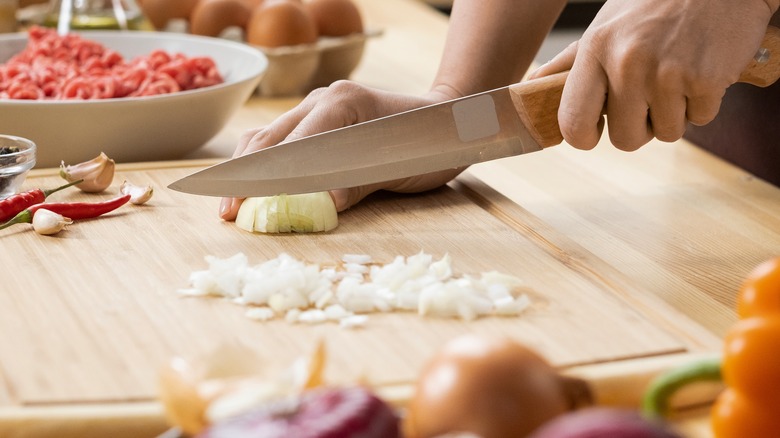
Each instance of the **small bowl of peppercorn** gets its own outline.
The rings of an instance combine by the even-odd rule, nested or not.
[[[0,200],[4,199],[18,192],[29,170],[35,166],[36,160],[36,144],[25,138],[9,135],[4,135],[0,134]]]

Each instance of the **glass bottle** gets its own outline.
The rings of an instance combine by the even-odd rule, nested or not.
[[[49,9],[43,24],[50,27],[57,27],[61,34],[68,30],[152,30],[135,1],[136,0],[50,0]]]

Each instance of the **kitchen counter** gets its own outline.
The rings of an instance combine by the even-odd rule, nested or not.
[[[402,394],[432,350],[450,337],[467,332],[513,336],[536,347],[558,367],[575,373],[643,360],[717,353],[722,335],[735,320],[734,298],[741,281],[756,264],[776,255],[780,244],[780,190],[683,141],[669,143],[654,142],[634,153],[622,153],[604,142],[588,153],[563,145],[537,153],[476,165],[443,189],[417,195],[378,194],[340,215],[338,229],[323,235],[261,236],[243,232],[217,218],[218,199],[185,195],[164,188],[174,179],[231,154],[242,132],[270,121],[296,104],[301,97],[271,98],[252,98],[217,137],[183,161],[119,164],[117,179],[152,183],[157,190],[150,206],[125,208],[102,218],[77,223],[56,237],[38,236],[22,226],[0,232],[3,278],[0,289],[0,436],[52,436],[152,436],[166,427],[155,399],[157,369],[175,355],[191,357],[208,353],[226,342],[245,343],[265,360],[264,373],[279,370],[324,338],[329,350],[328,378],[334,382],[355,381],[360,375],[381,388],[397,388]],[[521,277],[532,291],[530,311],[515,318],[485,318],[470,322],[421,318],[413,314],[372,315],[366,329],[350,331],[329,325],[308,326],[277,321],[262,323],[245,318],[241,307],[217,299],[184,299],[175,292],[187,286],[189,273],[205,268],[205,256],[227,257],[241,251],[255,264],[284,252],[315,262],[333,263],[344,253],[365,253],[384,261],[423,250],[436,256],[451,255],[456,271],[473,274],[494,269]],[[364,58],[352,79],[375,87],[411,93],[423,93],[434,76],[446,33],[446,17],[416,0],[359,1],[370,26],[383,29],[383,36],[369,40]],[[29,177],[26,188],[54,186],[58,180],[54,169],[39,169]],[[707,437],[701,414],[681,424],[695,437]],[[87,195],[72,192],[55,195],[60,199],[87,199]]]

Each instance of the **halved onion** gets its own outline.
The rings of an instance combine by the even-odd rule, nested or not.
[[[311,193],[290,195],[282,194],[276,196],[262,197],[251,197],[244,200],[237,214],[236,225],[240,228],[251,232],[272,233],[281,233],[298,232],[302,233],[330,231],[338,226],[338,217],[334,202],[328,192]]]

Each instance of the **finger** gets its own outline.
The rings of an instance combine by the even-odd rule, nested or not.
[[[566,142],[576,148],[585,150],[594,148],[599,141],[603,128],[603,121],[602,112],[607,96],[608,84],[606,75],[598,64],[584,62],[574,63],[567,79],[562,95],[558,116],[561,132]]]
[[[677,86],[680,82],[673,80],[661,80],[659,84],[656,96],[652,98],[649,107],[650,126],[652,130],[652,135],[661,141],[672,142],[681,138],[684,133],[686,126],[686,99],[681,88]]]
[[[305,137],[310,135],[348,126],[377,117],[374,102],[372,95],[382,96],[383,104],[390,107],[395,100],[387,93],[377,90],[370,90],[353,82],[347,81],[336,81],[324,92],[322,97],[317,103],[297,124],[289,133],[283,141],[289,141]]]
[[[687,98],[687,104],[686,117],[692,124],[700,126],[706,125],[716,117],[719,111],[725,91],[724,89],[723,93],[717,94],[701,95]]]
[[[337,212],[341,212],[353,206],[372,193],[386,188],[389,183],[378,183],[346,189],[333,190],[329,192],[334,200]]]
[[[238,211],[240,207],[243,202],[243,198],[223,198],[220,204],[219,211],[219,217],[224,220],[228,221],[232,221],[236,219]]]
[[[648,90],[648,80],[642,69],[634,69],[622,68],[621,74],[610,76],[606,110],[610,140],[616,148],[626,151],[633,151],[650,141],[653,137],[649,114],[649,98],[645,90]]]
[[[686,127],[686,100],[683,95],[678,97],[670,97],[650,106],[649,111],[650,126],[651,131],[650,136],[664,142],[673,142],[679,140],[684,134]]]
[[[452,169],[421,175],[346,189],[332,190],[331,194],[336,204],[337,211],[342,211],[347,209],[356,204],[370,194],[380,190],[385,190],[400,193],[418,193],[437,188],[442,186],[454,178],[467,168]]]
[[[645,99],[641,94],[624,90],[617,90],[610,93],[607,105],[607,115],[610,140],[615,147],[624,151],[633,151],[650,141],[653,137],[652,129],[649,122],[649,108]]]
[[[234,151],[232,157],[235,158],[239,156],[244,155],[247,147],[252,138],[264,128],[253,128],[244,132],[239,139],[238,146]]]
[[[546,76],[565,71],[570,70],[574,62],[578,46],[578,41],[575,41],[568,46],[551,60],[539,67],[528,76],[528,79],[533,79]]]
[[[310,94],[297,106],[278,117],[269,125],[263,129],[255,132],[250,137],[247,145],[243,152],[248,153],[252,152],[276,145],[284,141],[287,137],[299,124],[306,117],[317,107],[317,96]]]

